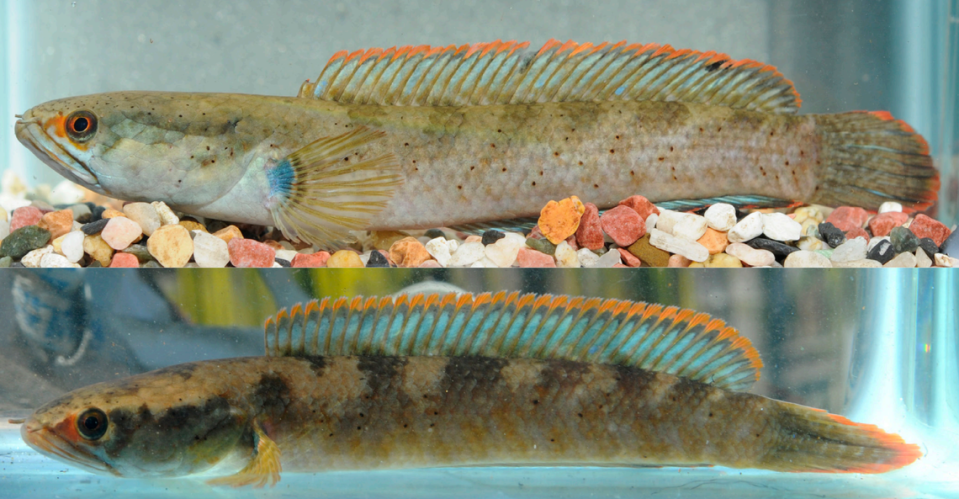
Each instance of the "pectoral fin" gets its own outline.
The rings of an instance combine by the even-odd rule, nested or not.
[[[207,481],[209,485],[228,485],[234,487],[239,487],[251,485],[259,489],[268,484],[272,488],[280,479],[281,466],[280,457],[280,450],[276,443],[271,439],[265,433],[256,423],[254,427],[255,435],[255,447],[253,455],[248,464],[236,474]]]

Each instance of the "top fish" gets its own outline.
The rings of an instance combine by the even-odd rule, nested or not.
[[[18,139],[60,174],[104,194],[129,200],[162,200],[184,212],[226,220],[276,226],[288,237],[330,247],[348,239],[350,230],[453,227],[488,221],[508,222],[537,214],[546,201],[575,194],[604,208],[638,192],[655,202],[736,196],[875,208],[885,201],[899,201],[909,210],[921,210],[936,201],[939,179],[922,136],[884,111],[796,116],[801,101],[791,82],[769,65],[716,53],[674,49],[667,45],[563,43],[552,40],[533,53],[527,43],[499,42],[443,47],[416,46],[336,53],[315,82],[304,82],[297,97],[155,92],[118,92],[56,100],[31,108],[15,126]]]

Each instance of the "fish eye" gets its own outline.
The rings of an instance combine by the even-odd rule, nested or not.
[[[108,420],[106,414],[98,408],[92,408],[85,411],[77,418],[76,423],[78,432],[85,438],[89,440],[98,440],[106,433],[108,426]]]
[[[97,118],[93,113],[83,110],[72,112],[66,119],[66,131],[70,138],[78,142],[84,142],[90,139],[96,134],[98,125]]]

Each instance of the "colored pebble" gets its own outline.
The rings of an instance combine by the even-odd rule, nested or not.
[[[896,254],[891,243],[887,240],[881,240],[878,244],[868,250],[866,258],[872,260],[879,262],[880,264],[884,264],[891,260]]]
[[[408,233],[400,231],[373,231],[371,234],[371,240],[373,248],[376,249],[388,250],[395,242],[411,236]]]
[[[763,234],[770,239],[781,242],[796,241],[801,237],[802,225],[783,213],[771,213],[769,214],[762,214]]]
[[[771,252],[778,259],[783,259],[792,253],[799,250],[797,247],[792,246],[776,241],[762,237],[758,237],[744,243],[754,248],[766,250]]]
[[[90,207],[85,204],[81,203],[70,206],[69,209],[73,216],[74,221],[82,223],[88,223],[92,217],[92,213]]]
[[[711,228],[707,228],[703,236],[698,239],[697,242],[707,248],[710,255],[718,254],[724,251],[729,243],[725,232],[721,232]]]
[[[193,240],[193,257],[198,266],[202,268],[221,268],[226,266],[231,261],[228,243],[216,236],[205,232],[197,232]]]
[[[650,234],[647,233],[636,242],[628,247],[628,251],[638,258],[644,264],[651,267],[666,267],[670,257],[669,253],[650,244]]]
[[[156,229],[147,242],[147,247],[150,253],[160,265],[166,268],[179,268],[184,266],[190,259],[193,253],[194,247],[190,232],[185,228],[177,224],[168,224]]]
[[[82,259],[84,254],[83,247],[83,242],[86,235],[81,231],[72,231],[62,237],[61,244],[61,253],[72,263],[77,263]]]
[[[662,210],[657,219],[655,228],[671,235],[692,241],[695,241],[702,237],[707,228],[707,223],[705,217],[691,213],[687,213],[668,210]]]
[[[628,249],[621,248],[615,248],[620,253],[623,264],[628,267],[640,267],[641,263],[641,260],[627,250]]]
[[[441,267],[447,267],[451,258],[452,252],[450,248],[449,242],[443,235],[429,240],[424,246],[428,253],[438,262]]]
[[[835,227],[844,232],[856,228],[862,228],[865,224],[869,216],[868,212],[862,208],[856,207],[842,206],[837,208],[826,218],[825,222],[831,223]]]
[[[133,244],[124,250],[124,252],[131,254],[137,257],[137,258],[141,265],[151,261],[155,261],[155,258],[150,254],[149,250],[145,244]]]
[[[956,260],[947,255],[942,253],[937,253],[934,258],[934,262],[937,267],[953,267],[952,260]],[[3,258],[9,258],[8,256]]]
[[[646,229],[644,220],[632,209],[626,206],[621,205],[605,212],[599,219],[600,224],[604,233],[610,237],[616,244],[622,247],[629,246],[645,234]]]
[[[135,255],[123,252],[117,252],[113,257],[109,267],[112,268],[139,268],[139,261]]]
[[[50,232],[35,225],[27,225],[11,232],[9,235],[0,242],[0,256],[9,256],[15,259],[20,259],[33,250],[44,247],[51,239]]]
[[[325,267],[331,255],[328,251],[320,251],[319,252],[307,254],[298,253],[292,260],[291,265],[294,268],[316,268]]]
[[[833,262],[833,266],[836,268],[881,268],[882,264],[877,261],[870,259],[861,259],[863,260],[858,260],[839,262]]]
[[[366,263],[366,268],[390,268],[390,263],[386,256],[381,253],[382,250],[372,250]],[[422,264],[430,259],[426,259],[419,263],[416,267],[422,267]],[[393,243],[395,248],[397,243]],[[412,265],[408,266],[412,268]]]
[[[194,220],[184,219],[179,222],[179,226],[180,225],[184,227],[189,231],[193,231],[208,232],[207,228],[203,224],[199,222]]]
[[[846,262],[862,260],[866,258],[867,254],[867,239],[858,237],[847,241],[834,249],[829,259],[833,262]]]
[[[786,257],[784,264],[784,268],[831,268],[832,264],[829,258],[817,252],[801,250],[792,253]]]
[[[505,233],[501,231],[492,229],[485,231],[482,235],[481,241],[484,246],[492,244],[501,239],[507,236]]]
[[[110,219],[100,234],[104,241],[116,250],[122,250],[128,247],[135,241],[142,236],[142,228],[138,223],[124,216],[125,217],[115,217]]]
[[[405,268],[415,268],[425,261],[432,258],[430,254],[419,240],[413,237],[408,237],[395,241],[389,248],[389,257],[397,266]]]
[[[835,248],[845,242],[846,237],[843,231],[829,222],[824,222],[818,225],[818,229],[821,239],[831,247]]]
[[[5,257],[0,257],[0,268],[9,268],[14,262],[13,263],[13,258],[9,256],[3,256]]]
[[[919,240],[919,248],[922,249],[929,258],[933,258],[935,254],[939,252],[939,249],[936,245],[932,239],[924,237]]]
[[[881,214],[891,212],[902,212],[903,208],[900,203],[896,202],[887,201],[882,203],[879,208],[878,213]]]
[[[596,205],[592,203],[584,203],[585,210],[581,218],[579,226],[575,234],[577,244],[581,247],[593,250],[604,247],[604,237],[602,227],[598,213],[598,209]]]
[[[155,209],[161,221],[161,226],[171,225],[175,225],[179,224],[179,219],[175,214],[172,209],[167,206],[165,202],[160,201],[156,201],[151,203]]]
[[[29,252],[20,259],[20,263],[29,268],[38,268],[41,266],[41,262],[44,256],[53,254],[53,246],[47,245],[42,248],[36,249]]]
[[[82,232],[87,235],[91,235],[100,234],[105,227],[109,223],[110,219],[102,219],[86,224],[81,227]]]
[[[558,202],[550,200],[542,210],[537,224],[545,237],[555,245],[575,234],[582,216],[585,211],[585,206],[576,195]]]
[[[429,260],[425,261],[417,268],[442,268],[439,263],[435,260]]]
[[[914,254],[909,252],[905,252],[897,255],[897,256],[886,263],[882,266],[889,268],[915,268],[918,263]]]
[[[577,258],[582,267],[595,267],[600,258],[600,256],[595,253],[587,248],[582,248],[576,251]]]
[[[51,238],[55,239],[69,232],[72,228],[74,220],[72,211],[68,210],[62,210],[50,212],[43,215],[37,225],[41,228],[48,230],[51,234]]]
[[[552,255],[555,253],[556,245],[550,242],[544,238],[540,239],[535,239],[529,236],[526,240],[526,245],[533,249],[548,255]]]
[[[899,211],[891,211],[878,214],[869,221],[868,226],[874,236],[887,236],[893,228],[900,226],[909,219],[908,215]]]
[[[916,258],[917,264],[916,263],[917,268],[927,268],[931,267],[933,263],[932,258],[930,258],[922,248],[918,248],[914,254]]]
[[[727,232],[733,228],[737,222],[735,209],[732,205],[725,203],[716,203],[707,208],[703,215],[707,222],[708,227],[721,232]]]
[[[297,254],[297,251],[288,249],[279,249],[281,250],[276,250],[275,261],[282,260],[288,264],[290,264]],[[282,265],[283,265],[283,262],[277,262]],[[194,237],[194,242],[196,241],[196,237]],[[285,265],[288,267],[289,265]]]
[[[561,241],[557,246],[554,256],[557,263],[557,267],[564,268],[579,268],[581,265],[576,250],[565,241]]]
[[[492,261],[495,265],[502,268],[509,267],[514,263],[518,255],[519,250],[525,246],[525,239],[522,235],[514,233],[507,233],[501,238],[497,240],[493,243],[485,246],[485,257]]]
[[[160,217],[155,207],[151,203],[137,202],[126,204],[123,208],[123,213],[130,219],[140,225],[143,234],[150,236],[157,229],[161,226],[161,222]]]
[[[735,257],[727,253],[718,253],[720,254],[711,255],[704,263],[705,268],[742,268],[743,266],[741,261]]]
[[[927,237],[932,239],[935,243],[937,247],[942,245],[946,239],[950,236],[951,230],[940,222],[923,214],[915,215],[915,217],[909,226],[909,230],[919,238],[923,238]]]
[[[485,255],[485,248],[480,241],[472,241],[461,244],[452,254],[448,266],[455,267],[463,267],[468,266],[482,259]]]
[[[10,231],[13,232],[23,227],[38,224],[42,218],[43,213],[40,209],[33,206],[27,206],[15,209],[10,221]]]
[[[911,230],[904,227],[894,227],[890,233],[890,241],[892,244],[893,249],[897,255],[903,253],[912,253],[919,245],[919,239]]]
[[[520,248],[520,249],[517,255],[516,264],[522,268],[556,268],[556,263],[553,257],[551,256],[527,247],[528,248]]]
[[[114,251],[102,238],[99,234],[93,235],[85,235],[83,242],[83,251],[99,263],[103,267],[108,267],[111,262]]]
[[[435,239],[441,237],[445,239],[446,237],[445,233],[440,229],[435,228],[426,230],[424,236],[430,239]]]
[[[600,256],[593,266],[597,268],[612,268],[622,263],[622,259],[618,251],[608,251],[601,256]]]
[[[675,236],[669,234],[663,231],[653,228],[650,232],[650,238],[649,243],[653,246],[670,253],[679,254],[695,262],[705,262],[709,257],[709,253],[707,249],[699,243]]]
[[[762,235],[763,227],[761,213],[755,212],[747,216],[735,224],[733,228],[727,233],[728,242],[745,242]]]
[[[266,244],[250,239],[240,239],[234,238],[228,243],[228,247],[230,258],[230,262],[234,267],[241,268],[272,268],[275,261],[276,250]],[[159,230],[164,230],[165,225]],[[183,226],[176,225],[178,228]]]
[[[958,230],[951,233],[949,237],[939,246],[942,253],[951,257],[955,258],[959,257],[959,230]]]
[[[112,208],[108,208],[102,213],[101,217],[105,219],[111,219],[117,217],[125,217],[125,215],[120,211]]]
[[[689,267],[693,263],[689,259],[681,255],[676,254],[669,257],[666,267],[673,268],[685,268]],[[704,267],[701,263],[697,262],[696,261],[696,265]]]
[[[865,230],[861,228],[855,228],[844,232],[845,240],[849,240],[857,238],[862,238],[867,240],[871,239],[869,233]]]
[[[823,245],[823,241],[815,237],[807,236],[803,236],[797,243],[797,248],[803,250],[808,250],[810,251],[822,249]]]
[[[622,206],[626,206],[636,211],[639,216],[645,220],[652,214],[660,215],[660,210],[651,202],[646,197],[639,195],[635,195],[619,202],[618,204]]]
[[[10,231],[9,225],[10,225],[9,221],[0,221],[0,240],[1,240],[5,238],[9,235]]]
[[[327,267],[332,268],[359,268],[363,267],[363,263],[359,256],[356,252],[349,250],[339,250],[332,254],[327,261]]]
[[[756,249],[744,243],[732,243],[725,248],[726,253],[740,260],[741,262],[753,267],[760,267],[771,266],[776,260],[775,255],[770,251],[762,249]]]

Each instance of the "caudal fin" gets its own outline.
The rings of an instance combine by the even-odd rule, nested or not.
[[[874,425],[855,423],[846,418],[808,407],[782,402],[779,420],[781,437],[779,444],[766,457],[765,468],[781,471],[803,472],[854,473],[883,473],[909,465],[923,455],[918,445],[906,443],[899,435],[886,432]]]
[[[932,205],[937,199],[940,182],[938,172],[934,167],[927,142],[906,123],[895,119],[886,111],[856,112],[815,116],[822,147],[820,154],[822,165],[821,175],[813,203],[837,206],[844,205],[857,206],[875,210],[882,202],[893,201],[901,203],[907,211],[920,211]]]

